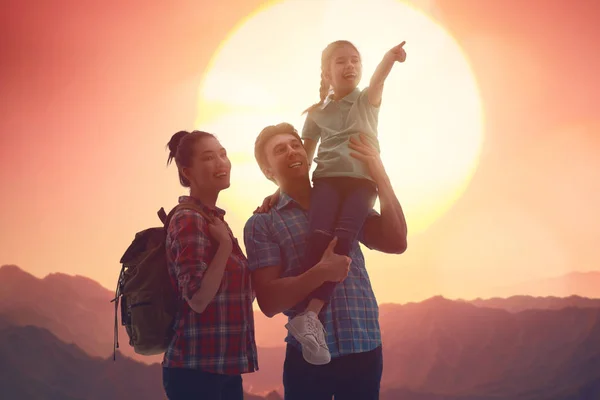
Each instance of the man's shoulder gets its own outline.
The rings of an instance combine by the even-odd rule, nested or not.
[[[273,208],[267,212],[253,214],[246,222],[244,229],[245,235],[250,235],[254,232],[267,233],[284,232],[291,230],[295,230],[301,219],[303,214],[301,210],[293,207],[285,207],[280,209]]]
[[[244,235],[252,235],[254,232],[259,231],[263,232],[265,231],[269,231],[269,227],[272,225],[273,215],[273,210],[262,213],[256,213],[251,216],[246,222],[244,228]]]

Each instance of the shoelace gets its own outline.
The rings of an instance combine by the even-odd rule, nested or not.
[[[313,335],[317,341],[319,345],[325,344],[324,331],[325,333],[324,327],[319,328],[317,322],[318,321],[313,315],[307,317],[305,320],[305,326],[308,333]]]

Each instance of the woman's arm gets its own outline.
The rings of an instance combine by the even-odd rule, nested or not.
[[[214,221],[207,221],[198,213],[192,210],[187,210],[176,214],[171,223],[172,234],[173,238],[171,245],[173,250],[175,271],[179,288],[183,297],[195,312],[202,313],[215,296],[220,286],[226,265],[232,250],[232,241],[224,223],[216,217]],[[212,260],[208,251],[212,246],[210,238],[206,231],[207,227],[211,235],[217,242],[217,250]]]

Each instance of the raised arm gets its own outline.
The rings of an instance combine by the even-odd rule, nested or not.
[[[378,195],[380,203],[380,215],[369,217],[365,223],[363,230],[363,239],[365,244],[372,249],[387,253],[401,254],[407,249],[407,225],[403,211],[376,149],[361,135],[360,142],[353,138],[350,139],[350,148],[355,151],[352,156],[367,163],[370,172],[378,187]]]
[[[368,101],[372,106],[377,107],[381,104],[384,83],[392,68],[395,62],[404,62],[406,58],[406,53],[403,47],[406,42],[402,42],[400,45],[396,46],[390,50],[384,55],[383,59],[377,67],[371,79],[368,91]]]
[[[252,283],[256,293],[258,304],[262,312],[269,318],[279,313],[292,308],[303,300],[311,293],[325,282],[330,281],[337,282],[341,281],[347,276],[351,260],[347,257],[332,253],[337,239],[332,240],[320,262],[312,268],[297,276],[281,277],[283,269],[279,245],[270,239],[264,221],[261,216],[254,216],[248,222],[244,230],[244,237],[249,266],[252,271]]]

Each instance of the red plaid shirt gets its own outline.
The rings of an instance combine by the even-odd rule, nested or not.
[[[191,298],[201,285],[204,274],[216,252],[217,244],[210,236],[207,221],[196,211],[183,209],[177,211],[173,216],[167,232],[166,246],[169,271],[172,282],[176,286],[181,305],[175,321],[175,334],[164,356],[163,367],[195,368],[212,373],[235,375],[258,370],[252,304],[254,297],[246,258],[226,222],[233,241],[233,249],[226,266],[221,284],[216,295],[201,314],[193,311],[185,300],[181,300],[183,294]],[[225,211],[202,206],[207,215],[223,219]],[[181,196],[178,201],[200,203],[188,196]]]

